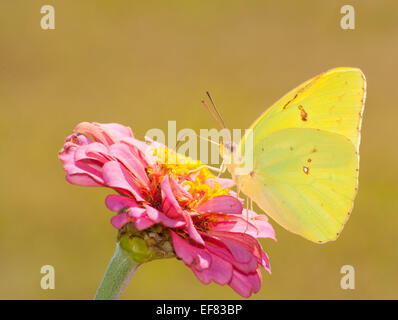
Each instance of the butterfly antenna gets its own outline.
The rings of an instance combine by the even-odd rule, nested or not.
[[[222,122],[220,122],[219,118],[215,115],[208,105],[205,101],[206,100],[202,99],[201,102],[205,107],[211,115],[217,122],[220,126],[222,128],[224,128],[225,127]]]
[[[199,135],[196,134],[196,135],[198,138],[203,140],[214,144],[218,146],[219,146],[219,143],[216,142],[210,139],[208,139]]]
[[[206,91],[206,93],[210,100],[213,106],[213,107],[217,114],[222,124],[222,128],[226,128],[225,123],[223,119],[214,102],[214,101],[211,96],[209,92],[210,91]]]

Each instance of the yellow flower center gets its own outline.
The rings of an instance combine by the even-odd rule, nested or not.
[[[229,195],[229,188],[222,188],[215,180],[216,178],[204,164],[199,161],[178,153],[171,149],[161,148],[157,148],[154,153],[158,157],[160,164],[161,162],[165,174],[171,174],[182,187],[192,195],[192,200],[187,203],[185,199],[177,199],[181,205],[187,209],[194,210],[195,207],[217,196],[224,195]],[[213,180],[214,187],[213,187],[204,182],[209,179]]]

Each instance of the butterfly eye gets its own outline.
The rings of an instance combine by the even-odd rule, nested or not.
[[[235,147],[233,143],[231,143],[227,142],[226,144],[225,142],[225,146],[224,144],[226,151],[227,149],[229,153],[233,153],[235,151]]]

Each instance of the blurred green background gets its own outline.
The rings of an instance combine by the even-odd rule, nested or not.
[[[397,140],[398,3],[393,1],[349,1],[356,8],[356,29],[349,31],[340,29],[340,8],[346,1],[193,1],[26,1],[17,0],[0,2],[0,189],[0,299],[92,299],[114,250],[116,231],[109,223],[111,212],[104,206],[104,198],[111,190],[73,186],[67,183],[57,153],[76,124],[82,121],[117,122],[130,126],[139,139],[151,128],[167,129],[167,120],[176,120],[178,128],[209,128],[217,126],[199,102],[205,91],[210,90],[230,128],[245,128],[281,95],[311,77],[336,66],[361,67],[368,79],[368,92],[362,132],[360,186],[352,216],[338,241],[322,245],[313,244],[274,225],[279,242],[270,240],[261,242],[271,258],[272,276],[265,275],[262,290],[251,299],[398,299],[398,202],[397,197],[398,161]],[[182,262],[174,259],[148,263],[138,271],[122,298],[129,299],[240,299],[232,289],[215,285],[204,286]],[[40,9],[45,3],[55,6],[55,30],[44,31],[40,27]],[[356,273],[356,290],[342,290],[340,268],[346,264],[354,266]],[[40,268],[47,264],[55,266],[55,290],[42,290]]]

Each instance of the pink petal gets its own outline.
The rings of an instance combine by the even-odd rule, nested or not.
[[[82,122],[75,127],[75,132],[81,133],[92,136],[96,142],[100,142],[106,146],[109,146],[120,141],[123,137],[133,137],[133,135],[130,128],[114,123],[107,124]]]
[[[258,292],[261,287],[261,276],[262,275],[257,272],[247,275],[243,274],[236,270],[233,271],[233,276],[231,282],[229,283],[230,287],[236,291],[237,293],[246,298],[250,297],[251,294],[254,293]]]
[[[214,182],[218,183],[222,189],[230,188],[234,186],[235,184],[235,183],[232,179],[218,178],[210,178],[206,180],[203,182],[209,185],[214,189],[215,185],[214,186]]]
[[[129,172],[119,163],[115,161],[111,161],[106,163],[103,167],[103,177],[106,185],[113,188],[120,190],[127,191],[132,194],[137,201],[145,201],[138,187],[134,183],[131,177]]]
[[[264,215],[259,215],[252,211],[251,215],[250,220],[252,224],[256,226],[257,231],[256,235],[252,235],[258,238],[270,238],[274,240],[275,241],[277,241],[276,238],[275,232],[272,226],[268,221],[267,217]],[[250,209],[249,212],[250,214]]]
[[[125,224],[131,221],[131,219],[127,213],[121,213],[111,218],[111,224],[116,228],[120,230]]]
[[[195,227],[191,217],[189,213],[185,211],[184,215],[187,225],[187,231],[191,239],[192,239],[200,244],[204,245],[204,242],[201,236]]]
[[[232,265],[226,261],[215,255],[211,255],[211,265],[206,269],[198,269],[193,266],[192,269],[195,274],[203,284],[208,284],[213,281],[221,285],[228,284],[231,280],[233,272]]]
[[[271,274],[271,268],[268,256],[264,251],[262,251],[262,255],[261,264],[268,273]]]
[[[161,182],[162,200],[162,211],[168,216],[172,218],[176,218],[182,216],[183,216],[183,211],[181,208],[172,191],[170,184],[169,176],[165,176],[162,180]]]
[[[196,208],[196,211],[200,213],[223,213],[238,214],[242,213],[243,208],[241,202],[237,199],[231,196],[226,195],[222,195],[213,198],[201,205]]]
[[[222,242],[226,245],[236,261],[240,263],[248,263],[253,259],[253,255],[238,243],[230,240],[228,239],[222,239]]]
[[[118,212],[124,208],[137,207],[138,205],[135,200],[132,199],[125,196],[117,195],[108,195],[105,201],[107,208],[114,212]]]
[[[117,143],[109,147],[111,155],[120,161],[139,181],[143,186],[148,187],[150,183],[144,166],[143,162],[139,159],[131,152],[129,147],[125,144]]]
[[[245,233],[255,238],[271,238],[276,241],[274,229],[266,220],[257,219],[263,217],[256,214],[256,216],[251,215],[249,209],[249,216],[245,208],[241,214],[237,215],[227,214],[229,215],[221,214],[211,214],[212,225],[212,231],[225,231],[235,233]]]
[[[144,230],[154,225],[154,222],[151,220],[145,217],[143,217],[136,219],[134,222],[135,227],[139,230]]]
[[[117,123],[106,123],[108,124],[94,123],[99,126],[103,129],[103,130],[109,137],[113,137],[114,141],[119,141],[122,139],[126,137],[134,137],[134,136],[130,127],[127,127]]]
[[[66,172],[66,177],[67,181],[73,184],[85,186],[102,186],[104,182],[102,178],[102,173],[100,168],[97,163],[90,160],[86,162],[78,161],[77,163],[75,160],[76,151],[81,147],[71,147],[66,149],[58,155],[59,159],[64,163],[63,167]]]
[[[186,224],[186,222],[185,221],[172,219],[168,217],[160,211],[148,205],[144,204],[148,218],[155,222],[156,223],[160,223],[168,227],[173,228],[177,228],[182,226]]]
[[[246,233],[251,235],[254,237],[258,232],[256,226],[244,219],[244,215],[238,214],[240,215],[226,214],[218,214],[213,213],[209,214],[205,214],[201,217],[208,217],[211,222],[211,232],[218,231],[225,231],[235,233]]]
[[[174,195],[176,198],[184,200],[188,200],[192,199],[192,196],[190,192],[189,192],[185,189],[177,182],[173,176],[170,176],[170,185]]]
[[[230,245],[229,240],[233,242],[237,243],[244,248],[253,255],[256,259],[258,264],[263,265],[266,270],[270,273],[270,267],[267,255],[265,253],[262,248],[260,243],[256,239],[251,236],[247,234],[241,233],[217,232],[212,232],[212,238],[215,239],[214,236],[216,236],[219,241],[221,241],[228,246],[232,253],[233,248]],[[237,266],[241,271],[247,273],[246,271]],[[207,238],[205,242],[208,242]]]
[[[199,270],[209,268],[212,260],[210,254],[203,249],[197,246],[191,244],[187,241],[178,236],[177,234],[171,231],[173,246],[177,256],[183,260],[189,267],[193,265]]]
[[[84,145],[92,143],[92,140],[82,134],[73,133],[66,138],[65,142],[67,143],[71,143],[75,145]]]
[[[201,235],[205,238],[204,239],[206,244],[206,248],[210,253],[218,256],[231,264],[234,268],[239,270],[242,272],[247,274],[253,272],[257,269],[258,265],[258,261],[254,255],[248,262],[241,262],[237,261],[233,255],[228,247],[224,244],[223,239],[219,239],[208,236]]]
[[[237,243],[248,251],[254,256],[258,259],[261,259],[262,255],[262,251],[263,251],[260,244],[257,239],[256,239],[249,235],[244,233],[238,233],[224,232],[217,231],[210,233],[213,238],[215,237],[221,241],[222,241],[229,244],[231,242],[227,241],[230,240],[236,243]]]
[[[103,186],[103,184],[97,182],[87,174],[67,174],[65,178],[68,182],[72,184],[81,186],[98,187]]]
[[[141,159],[141,161],[144,161],[146,166],[154,166],[156,162],[156,157],[152,154],[154,154],[154,150],[152,146],[147,144],[147,143],[140,141],[134,138],[128,137],[130,138],[122,138],[121,142],[129,146],[130,150],[135,156],[137,158]]]
[[[104,145],[100,143],[95,142],[93,143],[76,148],[76,152],[74,160],[76,161],[87,160],[91,160],[96,162],[102,164],[110,160],[113,160],[109,157],[108,152],[108,148],[104,146]]]
[[[129,208],[128,211],[129,216],[130,216],[136,219],[141,218],[145,218],[146,216],[146,209],[144,208],[136,207],[132,207],[134,208]]]

